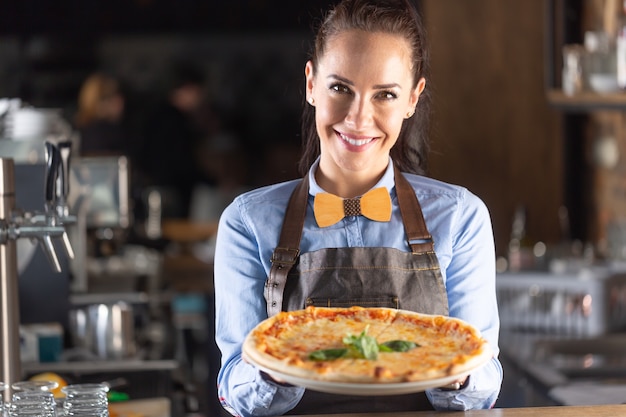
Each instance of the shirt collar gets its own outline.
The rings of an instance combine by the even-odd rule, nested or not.
[[[372,189],[382,187],[386,187],[391,194],[391,191],[395,185],[395,181],[393,165],[393,162],[390,156],[389,162],[384,174],[378,182]],[[315,177],[315,173],[319,165],[320,157],[318,157],[311,167],[308,173],[309,181],[309,195],[314,196],[318,193],[327,192],[322,189],[316,181]]]

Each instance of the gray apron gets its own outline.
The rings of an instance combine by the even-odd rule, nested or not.
[[[394,166],[397,197],[411,253],[384,247],[329,248],[300,254],[299,248],[308,201],[308,176],[304,177],[292,194],[286,212],[278,247],[274,251],[270,273],[264,292],[269,317],[283,310],[287,311],[303,309],[308,306],[337,307],[361,306],[366,307],[390,307],[430,314],[448,315],[447,295],[434,249],[432,238],[426,227],[422,212],[414,191],[403,175]],[[289,414],[312,414],[433,410],[424,393],[386,396],[360,396],[338,395],[306,390],[302,400]]]

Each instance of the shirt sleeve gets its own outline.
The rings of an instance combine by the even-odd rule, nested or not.
[[[494,356],[488,363],[471,373],[469,382],[466,387],[456,391],[447,391],[436,389],[427,391],[427,395],[436,410],[458,410],[483,409],[493,407],[500,391],[502,380],[502,368],[498,359],[499,349],[498,344],[499,320],[495,287],[495,248],[490,216],[486,206],[476,195],[466,191],[454,216],[450,228],[451,256],[444,272],[448,297],[450,315],[461,319],[475,326],[489,343]]]
[[[267,318],[265,301],[262,295],[267,274],[262,262],[253,229],[246,224],[241,214],[238,199],[222,213],[218,230],[214,267],[214,273],[216,320],[216,342],[222,354],[222,364],[218,377],[218,392],[221,402],[225,409],[235,416],[258,416],[281,415],[295,407],[304,393],[304,389],[299,387],[284,386],[262,378],[259,370],[242,359],[241,352],[243,341],[250,330],[261,321]]]

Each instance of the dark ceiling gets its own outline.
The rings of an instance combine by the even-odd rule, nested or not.
[[[319,17],[322,10],[336,2],[327,0],[218,0],[15,0],[0,1],[0,35],[17,35],[21,36],[82,34],[89,37],[110,34],[190,33],[195,34],[272,31],[310,31],[313,20]]]

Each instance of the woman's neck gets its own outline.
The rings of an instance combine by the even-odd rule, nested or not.
[[[362,195],[371,189],[380,179],[384,175],[383,171],[374,176],[371,173],[363,174],[351,172],[338,171],[330,174],[318,167],[315,173],[315,178],[319,186],[326,191],[343,198],[353,198]]]

